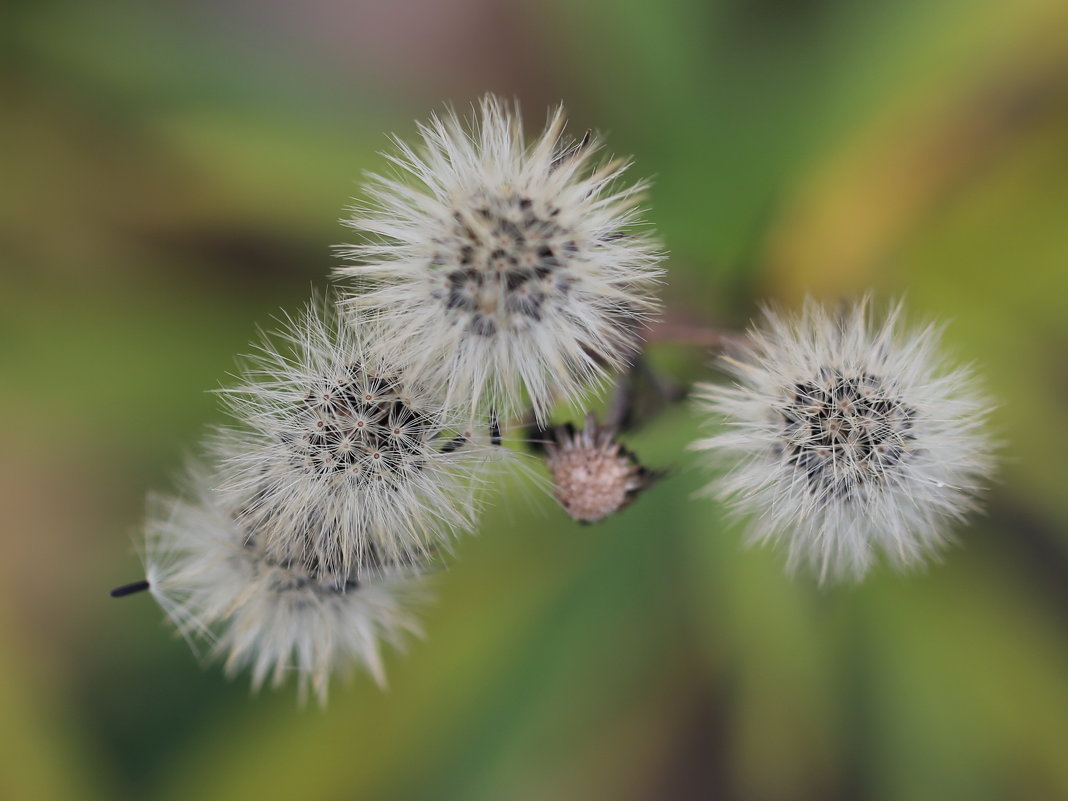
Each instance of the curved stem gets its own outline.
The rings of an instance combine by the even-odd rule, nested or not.
[[[647,343],[671,342],[718,350],[723,350],[738,346],[744,341],[744,333],[737,331],[733,331],[700,324],[678,322],[667,320],[654,325],[646,336]]]

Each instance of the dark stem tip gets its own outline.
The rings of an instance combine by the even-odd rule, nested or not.
[[[491,445],[496,446],[502,446],[502,438],[500,424],[498,415],[495,409],[492,409],[490,413],[490,437]]]
[[[132,582],[118,587],[110,591],[110,596],[116,598],[122,597],[144,591],[149,589],[150,585],[147,580],[139,580],[141,581]]]

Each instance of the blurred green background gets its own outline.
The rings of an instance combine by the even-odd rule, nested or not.
[[[485,0],[252,2],[8,2],[0,10],[0,408],[5,422],[0,479],[0,799],[44,799],[510,799],[1068,799],[1068,126],[1068,7],[1063,0],[714,0],[553,0],[514,5]],[[670,411],[629,441],[649,464],[680,468],[623,514],[595,528],[572,525],[548,498],[513,490],[500,497],[478,537],[466,539],[424,617],[427,637],[389,660],[390,690],[380,693],[366,676],[335,687],[328,709],[298,709],[292,688],[250,699],[246,676],[232,683],[199,666],[147,596],[112,602],[106,590],[142,574],[133,546],[147,490],[166,489],[205,425],[221,418],[212,396],[251,337],[280,307],[297,308],[336,264],[329,246],[351,238],[335,221],[387,140],[450,100],[462,109],[487,89],[520,98],[534,126],[550,103],[565,100],[577,131],[593,126],[656,181],[648,212],[672,252],[665,298],[677,318],[742,325],[763,298],[832,297],[873,288],[880,297],[905,294],[916,317],[949,318],[948,346],[981,366],[995,397],[1004,461],[986,516],[959,532],[963,545],[924,574],[901,578],[881,569],[860,587],[818,591],[809,578],[786,579],[778,553],[746,550],[712,503],[688,499],[705,478],[682,448],[698,430],[685,406]],[[652,357],[690,379],[709,375],[706,355],[660,345]]]

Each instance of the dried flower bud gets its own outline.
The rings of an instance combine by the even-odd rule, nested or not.
[[[617,433],[616,428],[599,426],[591,413],[587,416],[585,429],[577,431],[569,424],[557,428],[552,432],[553,440],[545,445],[547,463],[552,473],[555,497],[570,517],[582,523],[597,522],[617,512],[632,502],[637,495],[656,481],[659,475],[641,465],[636,457],[615,440]]]

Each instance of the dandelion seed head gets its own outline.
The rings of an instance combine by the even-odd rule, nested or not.
[[[412,565],[398,566],[383,562],[345,571],[330,566],[297,548],[284,559],[265,547],[265,536],[243,512],[241,497],[214,489],[215,480],[203,469],[193,469],[188,498],[159,500],[148,518],[146,572],[151,591],[180,634],[199,652],[204,645],[210,657],[222,660],[229,675],[250,668],[254,690],[267,683],[277,687],[294,674],[302,699],[310,690],[325,704],[330,678],[362,665],[381,685],[385,680],[380,643],[402,646],[405,634],[419,634],[418,626],[406,609],[422,596]]]
[[[993,471],[992,444],[984,429],[989,409],[968,368],[949,366],[938,352],[940,329],[933,326],[911,330],[902,324],[900,303],[878,320],[867,298],[834,315],[810,300],[798,315],[784,315],[771,310],[738,353],[723,360],[723,368],[737,380],[733,386],[699,385],[697,392],[699,406],[721,427],[718,433],[693,445],[725,471],[707,488],[749,521],[752,542],[782,542],[791,568],[808,565],[823,579],[862,578],[880,554],[898,569],[917,565],[938,553],[950,539],[949,526],[976,506],[976,496]]]
[[[600,144],[589,137],[575,144],[564,140],[564,111],[557,109],[541,136],[528,145],[524,140],[518,110],[487,96],[469,128],[452,112],[420,126],[421,144],[414,148],[397,141],[397,154],[389,157],[399,176],[372,176],[366,188],[370,202],[355,209],[347,224],[365,236],[366,243],[343,249],[354,263],[337,271],[358,281],[351,305],[377,312],[385,326],[384,349],[395,360],[414,364],[413,371],[436,383],[447,382],[455,396],[478,407],[481,402],[509,414],[530,403],[542,421],[554,400],[579,397],[608,372],[624,366],[635,350],[644,321],[657,308],[653,294],[661,255],[652,239],[640,230],[637,201],[646,184],[620,185],[626,162],[593,163]]]
[[[346,323],[315,301],[301,319],[288,321],[283,331],[265,341],[246,366],[239,384],[223,393],[238,425],[219,429],[210,444],[213,456],[220,466],[220,487],[246,498],[241,515],[262,534],[264,548],[281,559],[298,547],[331,570],[346,570],[382,556],[392,563],[419,562],[448,544],[455,534],[474,529],[478,509],[479,487],[490,461],[502,458],[482,440],[459,432],[471,432],[468,413],[445,406],[439,394],[431,393],[370,351],[368,342],[378,335],[377,329],[356,319]]]

